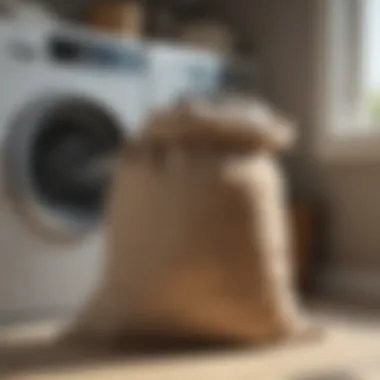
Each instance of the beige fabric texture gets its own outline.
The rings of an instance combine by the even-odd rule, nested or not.
[[[107,263],[102,280],[93,297],[70,329],[68,336],[94,338],[107,342],[140,340],[197,341],[241,343],[263,343],[304,331],[304,323],[292,282],[291,244],[288,228],[284,179],[272,151],[286,148],[291,143],[293,136],[292,126],[271,108],[255,100],[226,98],[216,101],[190,101],[163,112],[153,115],[139,141],[127,149],[121,159],[111,194],[107,223]]]

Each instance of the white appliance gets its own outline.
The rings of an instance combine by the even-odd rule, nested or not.
[[[52,37],[57,35],[57,29],[52,27],[31,27],[26,23],[2,22],[0,26],[0,146],[1,150],[0,197],[0,323],[17,318],[30,318],[58,314],[73,310],[81,303],[91,287],[100,267],[103,244],[101,224],[101,200],[105,177],[101,175],[97,183],[95,177],[90,182],[81,175],[89,171],[84,167],[94,163],[97,159],[111,157],[124,137],[136,132],[142,119],[147,113],[146,80],[147,55],[143,48],[130,40],[119,46],[124,58],[134,63],[121,68],[103,68],[101,64],[92,66],[70,62],[79,52],[61,45],[61,55],[66,63],[56,62],[51,45]],[[63,30],[58,27],[60,36],[64,35]]]
[[[225,61],[218,55],[208,51],[172,45],[162,44],[151,44],[149,48],[150,61],[151,63],[150,102],[151,106],[158,108],[167,107],[176,102],[179,98],[207,96],[223,88],[223,83],[226,66]]]
[[[100,269],[103,249],[102,215],[107,177],[104,172],[92,172],[91,168],[99,169],[113,157],[123,139],[137,133],[144,119],[152,108],[168,106],[180,96],[207,93],[217,86],[216,72],[221,73],[218,59],[208,54],[164,45],[146,44],[106,37],[61,26],[31,26],[26,23],[2,22],[0,26],[0,155],[0,323],[21,318],[28,319],[74,312],[92,288]]]

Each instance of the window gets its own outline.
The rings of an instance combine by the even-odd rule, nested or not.
[[[317,111],[317,117],[322,128],[319,148],[322,158],[351,158],[355,159],[370,158],[380,159],[380,0],[317,0],[319,8],[318,17],[318,34],[319,48],[316,63],[318,69],[317,82],[319,107]]]
[[[370,127],[380,130],[380,19],[380,0],[367,0],[364,17],[363,30],[363,58],[362,79],[365,92],[365,111],[369,118]]]

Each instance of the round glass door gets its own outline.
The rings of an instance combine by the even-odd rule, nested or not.
[[[85,234],[101,222],[104,208],[107,189],[111,179],[116,157],[123,138],[122,129],[111,113],[87,100],[75,98],[60,98],[40,103],[25,111],[11,130],[7,147],[7,168],[9,183],[15,205],[21,210],[21,214],[35,226],[43,227],[46,231],[64,235],[71,234]]]

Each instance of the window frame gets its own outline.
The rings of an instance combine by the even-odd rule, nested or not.
[[[366,128],[361,117],[360,100],[363,94],[362,79],[362,61],[360,53],[363,48],[363,21],[365,1],[351,0],[316,0],[316,48],[315,65],[316,69],[315,78],[316,99],[315,104],[315,119],[317,127],[316,146],[318,157],[324,161],[350,162],[380,160],[380,134],[371,132]]]

